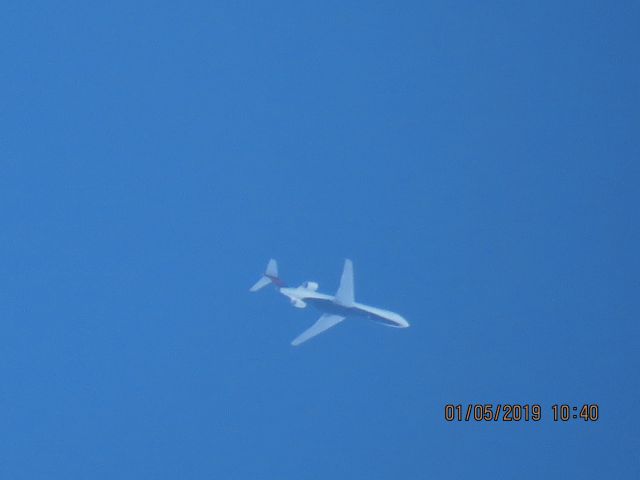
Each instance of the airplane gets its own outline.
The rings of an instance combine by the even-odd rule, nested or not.
[[[323,312],[319,319],[312,326],[297,337],[291,342],[292,346],[297,346],[343,321],[346,317],[364,317],[391,327],[400,328],[406,328],[410,325],[400,314],[355,302],[354,289],[353,262],[349,259],[345,260],[339,287],[335,295],[324,294],[318,291],[319,284],[310,280],[297,287],[289,287],[279,278],[277,263],[274,259],[270,259],[265,272],[262,276],[249,290],[255,292],[270,284],[275,286],[278,291],[289,299],[294,307],[305,308],[308,304]]]

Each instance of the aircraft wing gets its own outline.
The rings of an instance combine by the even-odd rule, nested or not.
[[[292,341],[292,346],[297,346],[306,341],[330,328],[345,319],[343,316],[331,314],[323,314],[312,326]]]
[[[354,304],[354,284],[353,265],[351,260],[346,259],[341,277],[340,284],[335,296],[336,303],[347,306]]]

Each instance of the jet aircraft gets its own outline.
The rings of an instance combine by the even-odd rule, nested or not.
[[[339,287],[335,295],[324,294],[318,291],[319,283],[308,281],[297,287],[288,287],[278,276],[277,262],[272,258],[268,263],[265,273],[249,290],[255,292],[270,284],[274,285],[280,293],[289,298],[292,305],[298,308],[303,308],[310,305],[323,312],[319,319],[308,329],[292,341],[292,346],[297,346],[343,321],[346,317],[364,317],[391,327],[400,328],[406,328],[410,325],[402,316],[396,313],[356,302],[354,296],[354,288],[353,265],[350,259],[345,260]]]

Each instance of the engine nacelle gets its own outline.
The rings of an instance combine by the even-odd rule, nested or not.
[[[305,308],[307,304],[303,301],[297,298],[291,298],[291,302],[294,307],[299,308]]]
[[[303,283],[304,288],[305,288],[312,291],[317,291],[319,287],[319,284],[315,282],[311,281],[307,281]]]

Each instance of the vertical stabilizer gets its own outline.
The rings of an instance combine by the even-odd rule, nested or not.
[[[274,284],[278,287],[284,286],[284,282],[278,277],[278,272],[277,263],[275,259],[270,259],[267,266],[265,273],[263,275],[250,289],[251,292],[255,292],[261,289],[270,284]]]
[[[270,259],[267,266],[265,274],[266,276],[271,277],[278,278],[278,272],[277,263],[275,259]]]

